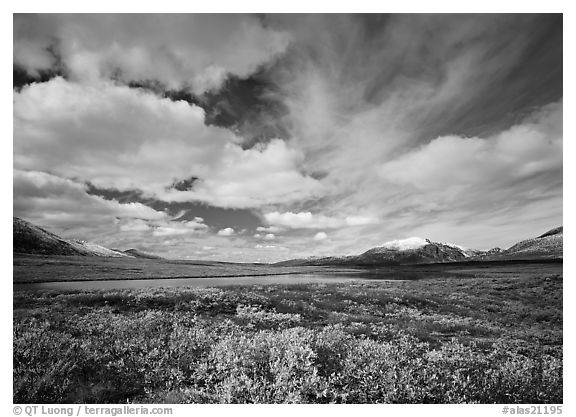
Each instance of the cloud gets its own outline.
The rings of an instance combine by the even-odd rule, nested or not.
[[[477,184],[506,183],[512,180],[516,183],[525,179],[531,180],[536,176],[562,169],[562,102],[549,104],[523,122],[489,138],[447,136],[438,138],[425,145],[381,166],[380,175],[387,181],[403,185],[409,185],[424,189],[435,189],[458,185],[471,187]]]
[[[139,219],[130,219],[123,221],[119,222],[120,232],[142,232],[151,230],[151,226],[146,221]]]
[[[324,187],[321,199],[274,208],[263,214],[268,224],[288,228],[331,229],[335,252],[360,252],[385,240],[416,234],[442,242],[448,239],[473,247],[490,242],[504,246],[511,240],[525,238],[528,218],[534,228],[544,230],[562,222],[562,117],[561,113],[562,79],[561,23],[559,16],[527,15],[413,15],[372,16],[344,15],[270,16],[271,25],[291,32],[293,40],[291,51],[271,75],[282,91],[278,95],[289,113],[283,117],[291,138],[290,145],[304,153],[302,170],[314,173]],[[344,216],[358,213],[381,221],[363,225],[362,236],[345,227]]]
[[[399,240],[388,241],[380,246],[390,249],[400,250],[404,250],[417,249],[426,245],[428,242],[424,239],[417,237],[408,238]]]
[[[275,245],[267,245],[257,244],[253,247],[256,249],[265,249],[269,250],[270,249],[281,250],[283,251],[289,249],[284,247]]]
[[[274,226],[270,226],[266,227],[262,226],[260,226],[255,229],[259,232],[266,232],[275,233],[282,232],[284,229],[280,227]]]
[[[317,233],[316,233],[313,239],[316,241],[321,241],[327,239],[328,236],[327,235],[325,232],[319,232]]]
[[[300,172],[299,165],[302,156],[298,151],[291,149],[285,141],[276,139],[258,147],[244,150],[240,146],[232,144],[226,144],[222,150],[219,160],[215,162],[206,178],[198,181],[191,191],[178,191],[172,190],[160,191],[155,195],[166,201],[204,201],[216,206],[240,208],[259,207],[264,205],[288,203],[321,195],[324,191],[320,182]]]
[[[15,170],[13,178],[14,195],[13,206],[14,215],[19,216],[41,225],[49,225],[60,228],[76,228],[80,230],[92,227],[113,226],[116,219],[123,219],[130,222],[143,221],[166,221],[170,219],[166,213],[157,211],[140,203],[133,203],[121,204],[113,200],[106,200],[100,197],[87,194],[85,185],[53,175],[36,171],[29,171]]]
[[[51,36],[53,31],[53,27],[52,23],[38,15],[27,15],[23,17],[20,15],[14,15],[13,36],[13,61],[15,65],[25,68],[28,73],[33,76],[38,76],[41,71],[49,70],[55,67],[57,63],[56,57],[49,50],[53,40]]]
[[[380,166],[379,174],[386,183],[404,187],[411,187],[416,192],[429,196],[421,199],[430,202],[441,203],[440,198],[446,204],[462,204],[461,199],[468,205],[484,205],[494,197],[504,197],[513,198],[515,193],[523,194],[528,191],[532,193],[537,189],[552,188],[559,179],[555,176],[562,172],[562,102],[548,105],[531,115],[526,120],[496,135],[487,138],[448,136],[440,137],[424,145]]]
[[[343,218],[339,218],[322,215],[315,215],[310,212],[297,212],[299,213],[287,212],[282,213],[277,211],[264,214],[264,218],[267,223],[273,226],[294,229],[336,228],[351,226],[356,226],[374,224],[378,223],[378,219],[374,217],[362,216],[350,216]]]
[[[160,98],[152,94],[111,83],[89,84],[72,83],[58,77],[48,82],[31,85],[14,94],[14,165],[16,169],[46,171],[64,177],[88,181],[98,187],[122,190],[141,190],[145,196],[172,202],[199,201],[222,207],[244,208],[294,201],[322,193],[322,187],[318,181],[302,173],[299,164],[303,155],[278,139],[259,147],[245,150],[235,143],[236,137],[228,130],[204,125],[204,113],[200,108],[182,101],[176,102]],[[180,191],[170,187],[175,179],[198,177],[190,191]]]
[[[14,63],[23,67],[31,74],[52,69],[55,64],[54,53],[74,79],[87,80],[107,79],[113,77],[128,81],[157,80],[171,88],[191,87],[196,93],[219,87],[229,73],[244,77],[255,71],[258,66],[271,60],[285,49],[289,40],[288,33],[263,27],[255,16],[247,15],[205,14],[169,14],[165,15],[143,14],[66,14],[18,15],[14,15]]]
[[[264,234],[257,233],[253,235],[254,238],[259,239],[270,240],[274,240],[276,239],[276,235],[272,233],[268,233]]]
[[[154,236],[159,237],[203,233],[209,230],[200,217],[190,221],[174,221],[164,212],[157,211],[140,203],[120,203],[115,200],[107,200],[101,197],[87,194],[87,185],[42,172],[14,170],[14,188],[13,214],[72,237],[81,237],[87,239],[96,236],[100,237],[111,234],[129,234],[135,236]]]
[[[166,237],[164,236],[185,235],[206,232],[208,227],[203,223],[190,220],[192,221],[170,222],[169,224],[161,225],[154,227],[152,234],[155,236]]]
[[[219,207],[249,209],[263,220],[254,238],[281,233],[286,256],[356,253],[403,236],[422,236],[435,241],[453,241],[468,247],[502,246],[532,235],[527,229],[545,230],[562,223],[562,27],[560,15],[313,15],[221,16],[109,16],[15,16],[14,61],[33,75],[57,67],[67,78],[31,85],[14,94],[14,168],[23,171],[42,171],[77,184],[89,181],[97,187],[138,191],[143,201],[156,198],[177,207],[191,201]],[[175,88],[190,88],[197,93],[218,87],[229,72],[242,77],[253,74],[233,90],[241,95],[261,94],[281,110],[245,118],[245,125],[265,123],[271,113],[284,141],[269,135],[256,146],[228,130],[208,126],[202,109],[185,102],[174,102],[122,85],[130,80],[155,80]],[[206,245],[220,248],[209,255],[231,259],[277,259],[270,252],[261,257],[252,240],[229,239],[178,225],[170,235],[154,237],[174,220],[123,217],[115,225],[130,245],[136,237],[156,248],[178,247],[177,252],[190,257]],[[214,111],[241,106],[251,100],[224,94]],[[329,232],[330,238],[310,249],[310,234],[301,230]],[[226,221],[217,224],[240,230],[247,227]],[[29,201],[21,209],[40,217]]]
[[[226,228],[219,230],[217,234],[220,236],[231,236],[235,234],[235,232],[233,228],[227,227],[229,228]]]

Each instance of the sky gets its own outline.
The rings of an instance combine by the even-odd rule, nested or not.
[[[270,262],[299,257],[356,254],[387,242],[416,237],[478,249],[505,248],[562,224],[563,180],[563,26],[562,15],[545,14],[453,15],[418,14],[212,15],[66,15],[14,15],[13,48],[13,214],[68,238],[81,239],[118,249],[136,248],[171,258],[255,262]]]

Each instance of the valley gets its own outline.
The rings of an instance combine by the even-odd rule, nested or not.
[[[420,240],[415,247],[381,247],[346,262],[307,262],[293,261],[271,264],[170,260],[136,250],[124,251],[81,242],[82,253],[73,252],[78,244],[19,222],[15,237],[13,261],[13,371],[14,403],[536,403],[563,403],[563,273],[561,229],[515,245],[514,253],[527,253],[534,257],[490,258],[495,252],[464,256],[461,248]]]

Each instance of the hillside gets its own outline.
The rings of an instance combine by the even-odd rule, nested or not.
[[[135,249],[129,249],[124,251],[123,252],[123,253],[132,257],[138,258],[151,259],[165,259],[161,257],[160,256],[140,251],[141,250]]]
[[[505,250],[495,254],[491,254],[481,257],[484,260],[525,260],[548,259],[563,259],[563,227],[557,227],[535,238],[527,239],[517,243]]]
[[[93,256],[116,257],[134,257],[130,255],[123,252],[112,249],[107,248],[97,244],[85,241],[79,240],[71,241],[71,243],[80,245],[90,252]]]
[[[130,255],[103,247],[93,243],[80,240],[68,240],[46,230],[31,223],[17,217],[13,217],[13,253],[25,254],[48,255],[75,256],[125,257],[131,257]]]
[[[13,219],[13,252],[18,253],[52,255],[67,255],[86,256],[90,255],[90,251],[79,244],[75,244],[28,222],[15,216]]]

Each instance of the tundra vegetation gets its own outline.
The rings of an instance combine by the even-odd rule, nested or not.
[[[329,284],[279,285],[215,288],[169,288],[92,291],[18,291],[14,292],[13,359],[14,403],[440,403],[562,403],[563,374],[562,343],[562,274],[534,274],[529,276],[485,273],[472,276],[403,281],[371,281]]]

